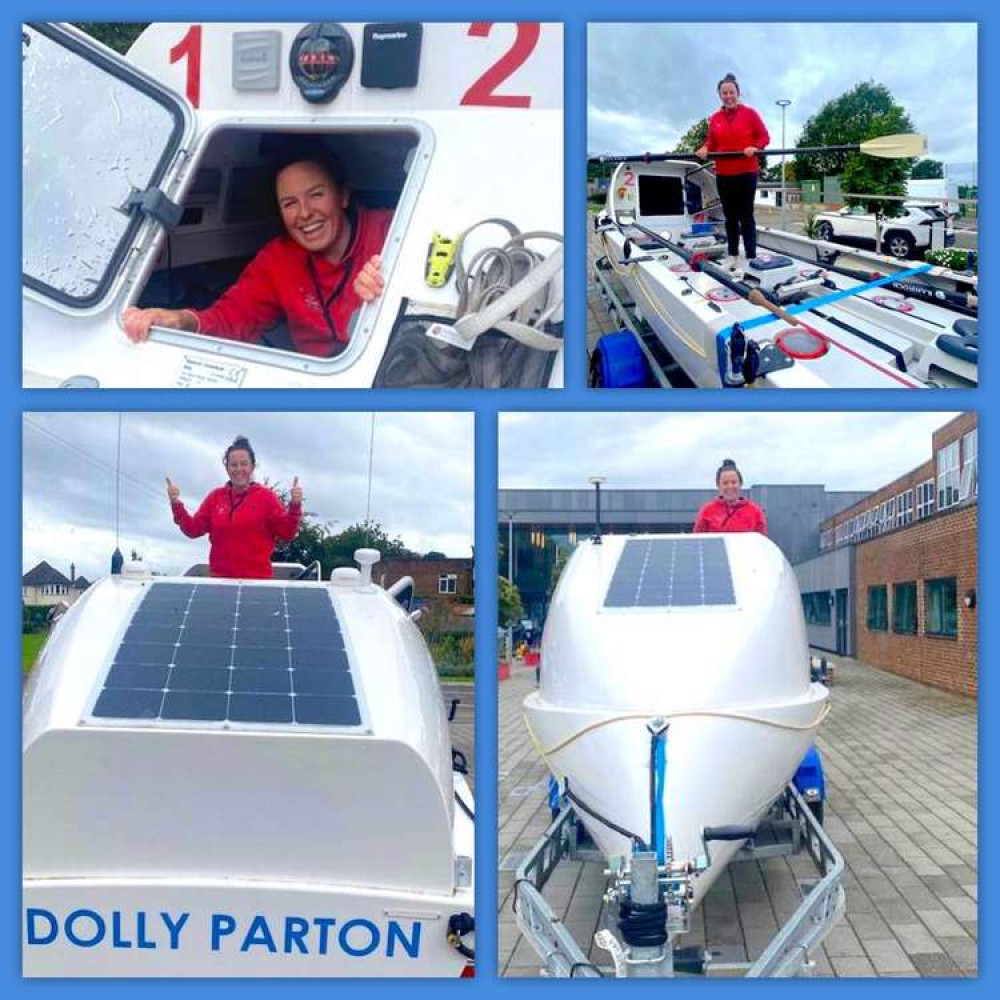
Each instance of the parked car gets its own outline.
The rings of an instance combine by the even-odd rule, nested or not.
[[[953,246],[955,237],[951,216],[935,205],[908,203],[903,204],[903,213],[898,217],[881,219],[881,251],[899,259],[909,259],[922,256],[922,251],[933,247],[933,227],[943,228],[943,246]],[[816,217],[816,236],[823,241],[840,242],[872,248],[876,248],[876,216],[863,208],[847,206],[836,212],[818,213]]]

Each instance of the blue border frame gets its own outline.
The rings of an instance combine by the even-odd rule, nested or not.
[[[496,979],[496,741],[497,705],[495,650],[497,474],[496,414],[500,410],[802,410],[980,410],[981,493],[991,497],[994,478],[993,413],[1000,405],[983,390],[927,394],[851,391],[830,393],[743,394],[704,390],[698,395],[644,391],[598,393],[585,390],[585,222],[581,208],[585,177],[586,117],[586,27],[588,20],[737,21],[978,21],[981,106],[988,107],[995,70],[989,58],[1000,56],[997,32],[1000,15],[984,3],[956,0],[944,6],[921,0],[902,5],[883,0],[822,0],[809,6],[787,0],[763,0],[752,9],[733,0],[719,0],[711,7],[633,0],[626,11],[596,0],[492,3],[447,1],[376,3],[368,5],[255,4],[249,16],[306,22],[332,16],[344,19],[416,19],[423,14],[439,20],[557,20],[565,22],[565,126],[567,387],[563,392],[513,392],[381,391],[374,397],[365,391],[311,392],[245,390],[241,393],[107,390],[70,393],[21,389],[18,226],[8,224],[0,242],[7,333],[0,444],[10,504],[4,516],[2,537],[8,553],[20,553],[21,412],[27,410],[370,410],[456,409],[476,411],[476,447],[477,649],[476,726],[477,822],[478,979],[455,987],[481,997],[526,990],[538,996],[587,986]],[[0,983],[15,996],[131,996],[138,985],[133,981],[29,981],[20,979],[20,684],[12,668],[3,703],[4,730],[2,839],[5,880],[0,909]],[[321,980],[143,981],[147,995],[224,996],[321,995],[355,986]],[[966,983],[918,984],[868,980],[853,984],[865,994],[937,989],[983,992],[996,977],[992,960],[993,918],[997,911],[995,863],[986,851],[980,877],[986,938],[980,949],[980,979]],[[15,53],[20,22],[45,19],[129,20],[139,12],[133,3],[112,2],[15,5],[5,17],[6,52]],[[247,3],[184,2],[156,4],[168,19],[232,20],[248,17]],[[998,711],[991,671],[997,640],[997,616],[989,617],[980,632],[980,714],[988,718]],[[430,997],[442,988],[441,981],[369,981],[361,987],[370,997]],[[19,134],[20,61],[12,57],[3,63],[8,96],[5,128],[13,145]],[[14,662],[19,661],[18,592],[13,565],[0,581],[12,631],[7,644]],[[997,214],[988,191],[981,203],[982,260],[991,274]],[[980,178],[991,177],[997,139],[991,124],[980,111]],[[989,835],[994,827],[996,791],[986,768],[980,802],[981,828]],[[12,205],[19,201],[20,183],[15,156],[7,154],[0,165]],[[980,560],[980,594],[988,605],[996,572],[995,561]],[[982,521],[980,551],[998,551],[996,528],[987,520]],[[981,761],[993,760],[997,738],[988,725],[981,730]],[[808,984],[769,984],[768,989],[842,990],[848,987],[816,981]],[[688,989],[685,983],[645,985],[597,987],[611,990]],[[716,980],[693,988],[714,992],[754,988]],[[995,363],[988,347],[982,371],[988,387]],[[988,284],[983,311],[987,326],[993,311]]]

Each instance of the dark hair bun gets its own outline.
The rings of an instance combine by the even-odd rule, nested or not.
[[[256,459],[254,451],[247,437],[240,435],[233,439],[232,443],[226,450],[223,462],[224,466],[228,464],[228,460],[231,453],[235,450],[243,450],[248,453],[252,464],[256,466]]]

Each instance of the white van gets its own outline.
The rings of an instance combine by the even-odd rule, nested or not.
[[[558,23],[323,24],[154,24],[141,34],[125,59],[70,26],[33,25],[23,28],[23,382],[30,387],[535,387],[561,384],[563,183],[562,28]],[[333,358],[297,354],[280,335],[251,344],[162,329],[138,346],[126,338],[120,318],[127,306],[206,307],[231,284],[260,248],[281,231],[270,183],[270,165],[284,144],[304,138],[323,142],[345,164],[353,196],[363,205],[395,212],[383,253],[384,295],[354,313],[347,348]],[[505,287],[499,277],[514,246],[531,248],[532,278],[506,298],[507,312],[485,308]],[[460,295],[457,284],[478,250],[503,249],[478,303]],[[429,284],[435,254],[479,222],[478,226],[458,249],[459,263],[440,288]],[[454,334],[460,298],[468,316]],[[437,340],[425,332],[434,321],[445,328]]]

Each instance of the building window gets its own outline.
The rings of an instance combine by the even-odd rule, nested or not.
[[[963,502],[978,496],[977,436],[977,430],[974,430],[962,437],[962,465],[960,483],[959,499]]]
[[[918,520],[925,518],[933,514],[934,510],[935,496],[935,485],[933,479],[928,479],[917,486],[916,491],[917,497],[916,516]]]
[[[912,523],[914,515],[914,491],[911,489],[905,491],[897,496],[897,524],[901,527]]]
[[[956,440],[938,451],[937,458],[937,510],[942,511],[958,504],[959,500],[960,471],[959,456],[959,441]]]
[[[893,590],[893,631],[902,634],[917,634],[917,587],[915,582],[894,583]]]
[[[457,574],[439,574],[438,590],[439,594],[457,594]]]
[[[887,585],[868,586],[867,626],[869,630],[878,631],[888,631]]]
[[[925,631],[927,635],[946,637],[957,637],[957,597],[956,578],[951,577],[925,581],[925,598],[926,612]]]
[[[827,626],[831,625],[830,598],[829,590],[802,594],[803,611],[806,623],[812,625],[823,625]]]

